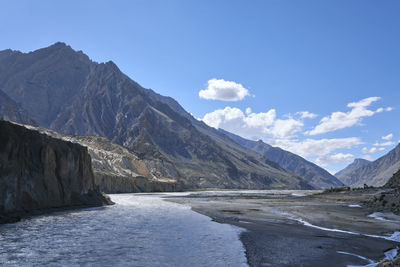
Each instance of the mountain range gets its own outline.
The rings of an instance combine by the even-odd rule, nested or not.
[[[121,72],[113,62],[101,63],[94,62],[81,51],[76,51],[64,43],[57,43],[48,47],[27,53],[10,50],[0,51],[0,117],[25,124],[37,125],[65,135],[103,137],[111,143],[119,146],[134,154],[154,175],[152,179],[176,181],[183,189],[203,188],[290,189],[309,189],[339,185],[337,179],[321,169],[304,160],[291,155],[296,161],[296,168],[290,168],[291,164],[283,164],[288,160],[277,160],[236,142],[228,135],[208,126],[190,115],[174,99],[160,95],[149,89],[145,89]],[[302,169],[301,164],[307,165]]]
[[[262,155],[267,158],[276,162],[281,166],[288,170],[293,172],[305,178],[317,188],[327,188],[337,186],[341,186],[344,184],[334,176],[324,169],[313,163],[306,160],[298,155],[282,149],[278,147],[274,147],[270,145],[265,143],[261,140],[257,141],[248,140],[229,132],[220,129],[221,133],[222,132],[239,144],[256,152]]]
[[[335,174],[335,176],[347,185],[355,187],[359,187],[365,184],[369,186],[381,186],[385,185],[388,181],[400,168],[400,143],[396,147],[383,156],[372,162],[361,159],[357,159],[351,164],[341,171]]]

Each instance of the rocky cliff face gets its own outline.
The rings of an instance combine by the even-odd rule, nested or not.
[[[305,178],[308,182],[312,184],[317,188],[327,188],[332,187],[341,186],[344,184],[324,169],[313,163],[308,161],[301,157],[288,151],[286,151],[278,147],[274,147],[261,141],[253,141],[245,139],[241,137],[220,129],[221,132],[225,134],[239,144],[252,150],[277,163],[284,168],[297,174]]]
[[[392,212],[396,214],[400,215],[400,170],[393,175],[385,185],[385,192],[377,196],[370,200],[367,204],[371,207],[376,211],[383,212]]]
[[[109,200],[103,196],[95,185],[94,177],[91,165],[91,159],[86,148],[80,145],[53,138],[46,135],[6,121],[0,120],[0,215],[13,213],[52,208],[86,205],[99,205],[108,204]]]
[[[106,138],[95,136],[76,136],[61,134],[51,130],[41,127],[36,127],[28,125],[23,125],[26,127],[47,135],[70,142],[77,143],[87,148],[91,157],[95,183],[102,192],[109,193],[156,192],[181,191],[181,185],[175,180],[167,177],[174,177],[177,175],[174,167],[171,163],[163,162],[156,158],[144,159],[140,158],[137,154],[117,144],[113,143]]]
[[[347,185],[355,187],[360,187],[366,184],[370,186],[381,186],[385,185],[388,181],[400,168],[400,144],[385,155],[374,161],[364,165],[349,172],[345,172],[345,175],[342,174],[338,177]]]
[[[148,167],[166,178],[178,181],[185,189],[214,187],[215,188],[240,188],[265,189],[269,188],[306,189],[314,188],[305,179],[284,169],[260,155],[235,143],[228,138],[224,139],[211,128],[196,121],[173,99],[161,96],[141,86],[122,73],[113,62],[99,64],[91,61],[81,52],[77,52],[61,42],[27,54],[9,50],[0,51],[0,87],[11,98],[29,113],[40,125],[64,134],[91,136],[101,136],[136,153],[144,162],[148,162]]]
[[[139,158],[135,153],[102,137],[90,136],[69,136],[57,134],[58,137],[87,147],[92,160],[95,182],[99,187],[101,191],[108,193],[150,192],[157,192],[180,191],[182,186],[175,180],[167,177],[174,177],[177,175],[174,167],[171,163],[161,162],[157,158],[147,160]],[[49,131],[45,131],[50,135]]]

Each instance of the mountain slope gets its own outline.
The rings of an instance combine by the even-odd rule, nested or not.
[[[400,169],[400,144],[385,155],[376,160],[354,170],[350,172],[345,175],[341,175],[340,178],[344,183],[354,187],[358,187],[362,186],[366,184],[370,186],[383,186],[392,176],[395,173]]]
[[[313,184],[317,187],[321,188],[325,188],[339,186],[344,185],[336,177],[332,175],[328,172],[314,163],[310,162],[299,156],[290,152],[277,147],[274,147],[261,141],[254,141],[248,140],[236,135],[226,131],[220,129],[221,132],[225,134],[231,138],[236,142],[241,145],[255,151],[260,154],[269,159],[276,162],[281,166],[303,177],[308,181]]]
[[[335,174],[336,177],[343,182],[348,180],[347,179],[348,175],[349,175],[354,171],[369,164],[371,161],[364,159],[358,158],[353,161],[353,162],[343,169]]]
[[[389,187],[400,188],[400,170],[396,172],[389,180],[385,185],[387,187]],[[399,204],[400,206],[400,202],[399,200]]]
[[[29,115],[26,111],[17,105],[17,103],[10,98],[3,92],[0,89],[0,118],[11,121],[24,124],[37,125],[38,125]]]
[[[201,125],[192,117],[173,99],[159,95],[151,90],[145,89],[122,73],[113,62],[97,64],[81,52],[77,52],[62,43],[57,43],[51,46],[27,54],[8,50],[0,51],[0,86],[6,94],[27,111],[40,125],[64,134],[102,136],[137,153],[143,159],[156,159],[162,164],[172,165],[175,170],[167,178],[179,181],[186,188],[313,188],[307,181],[271,162],[258,154],[215,134],[215,130],[205,125]]]

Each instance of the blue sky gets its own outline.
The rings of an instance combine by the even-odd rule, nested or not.
[[[222,127],[248,138],[261,139],[300,154],[332,171],[341,169],[357,157],[377,158],[386,153],[398,143],[400,136],[398,119],[400,115],[400,1],[319,1],[221,1],[168,1],[144,1],[0,1],[0,49],[10,48],[26,52],[47,46],[57,41],[64,41],[76,50],[82,50],[94,60],[100,62],[113,60],[123,72],[143,86],[173,97],[188,111],[215,127]],[[303,110],[309,112],[308,118],[304,118]]]

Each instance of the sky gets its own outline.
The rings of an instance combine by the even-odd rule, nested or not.
[[[249,139],[263,141],[296,153],[334,173],[346,166],[356,158],[377,159],[395,147],[400,139],[400,40],[400,1],[340,0],[268,1],[208,0],[196,1],[192,0],[94,1],[36,1],[0,0],[0,50],[9,48],[27,52],[61,41],[66,43],[76,50],[81,50],[93,60],[99,62],[114,61],[124,73],[144,87],[174,98],[189,112],[211,126],[227,130]]]

